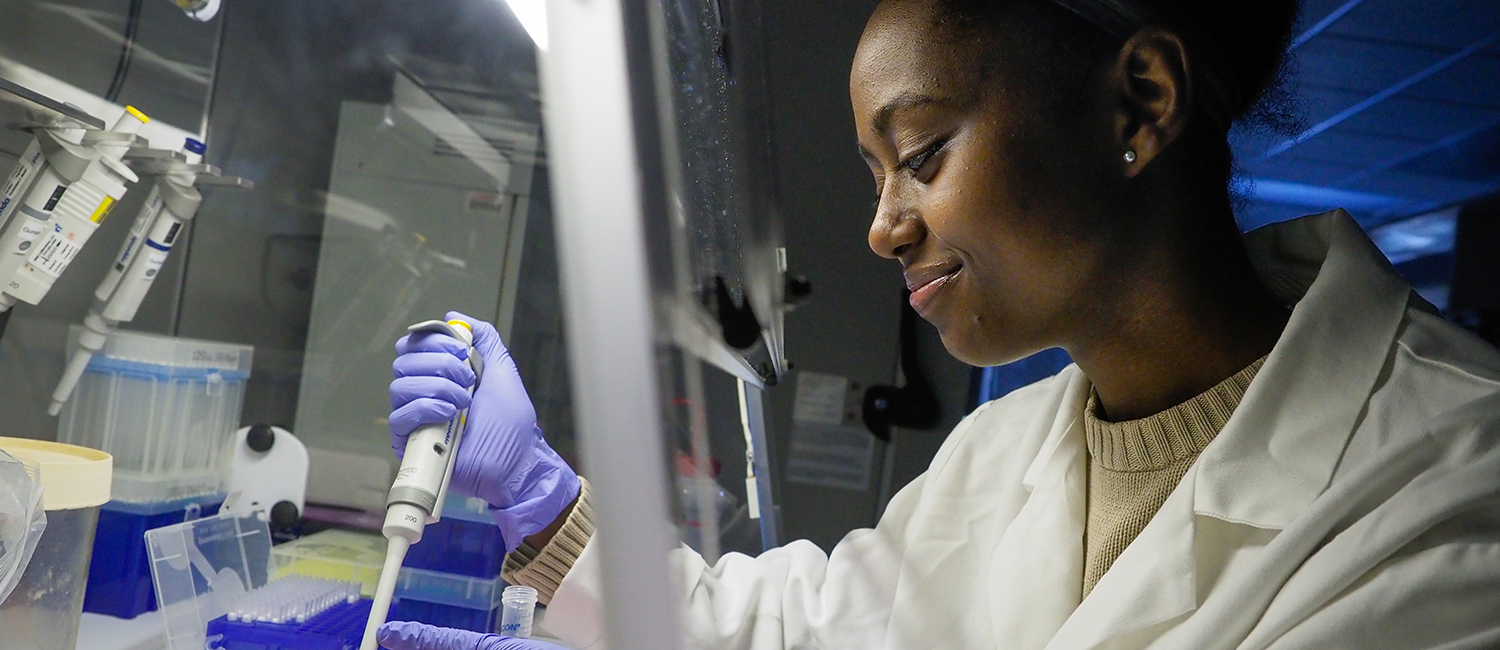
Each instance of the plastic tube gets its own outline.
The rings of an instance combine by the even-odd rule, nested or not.
[[[507,586],[502,593],[501,602],[501,621],[499,634],[516,638],[531,638],[532,628],[538,593],[532,586]]]

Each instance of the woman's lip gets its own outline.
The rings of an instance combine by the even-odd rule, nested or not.
[[[921,315],[935,297],[962,269],[961,267],[949,273],[933,279],[912,291],[909,297],[909,304]]]

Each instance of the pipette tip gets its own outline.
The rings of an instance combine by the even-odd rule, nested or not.
[[[411,542],[402,536],[393,536],[388,539],[387,555],[378,581],[366,630],[359,650],[377,650],[378,646],[376,638],[378,629],[385,623],[403,560]]]

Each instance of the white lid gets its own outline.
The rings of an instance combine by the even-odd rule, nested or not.
[[[237,371],[248,376],[252,366],[254,346],[165,336],[125,330],[115,330],[97,355],[111,359],[183,368],[205,368],[223,371]],[[70,329],[72,342],[76,342],[81,328],[74,324]]]
[[[16,438],[0,437],[0,448],[21,461],[39,464],[43,489],[43,508],[48,511],[77,509],[98,506],[109,501],[112,472],[112,457],[107,453],[93,449],[53,442]]]

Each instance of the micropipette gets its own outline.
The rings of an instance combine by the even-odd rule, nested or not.
[[[402,463],[388,496],[387,513],[381,532],[389,539],[387,553],[377,586],[370,615],[360,650],[377,650],[376,631],[386,620],[401,566],[410,545],[420,541],[426,524],[438,522],[451,477],[457,448],[465,425],[467,413],[465,408],[447,423],[423,426],[408,436]],[[409,332],[436,332],[449,335],[469,345],[468,361],[475,374],[475,388],[481,379],[483,364],[472,343],[473,335],[468,323],[457,319],[446,322],[433,320],[410,326]]]
[[[38,304],[126,192],[129,185],[140,179],[121,162],[127,150],[142,140],[136,134],[150,118],[129,106],[109,131],[85,133],[81,151],[73,151],[74,145],[50,138],[45,132],[38,132],[43,153],[52,158],[55,152],[65,158],[82,158],[84,167],[76,176],[56,174],[66,166],[58,160],[42,172],[20,211],[26,213],[26,207],[35,207],[35,198],[46,201],[39,209],[25,214],[27,227],[21,229],[13,251],[24,256],[16,267],[10,259],[0,270],[6,276],[0,288],[0,311],[8,310],[17,300]],[[6,237],[13,228],[8,224]]]
[[[57,133],[42,129],[34,131],[35,155],[31,146],[23,156],[27,169],[19,168],[13,172],[3,199],[6,203],[4,231],[0,231],[0,286],[19,268],[37,240],[48,228],[55,208],[70,185],[81,179],[85,172],[99,158],[99,151],[76,143],[81,136],[80,130],[64,130]]]
[[[158,176],[114,262],[95,292],[95,300],[84,320],[78,347],[73,353],[55,390],[48,411],[50,415],[58,415],[70,396],[93,356],[101,350],[117,326],[133,319],[185,224],[192,219],[202,201],[202,195],[193,187],[199,172],[212,169],[199,164],[205,145],[189,138],[184,145],[186,156],[181,160],[168,160],[143,166],[142,173]]]
[[[33,137],[6,181],[0,201],[0,224],[5,224],[30,189],[39,174],[48,163],[42,153],[40,139]]]

